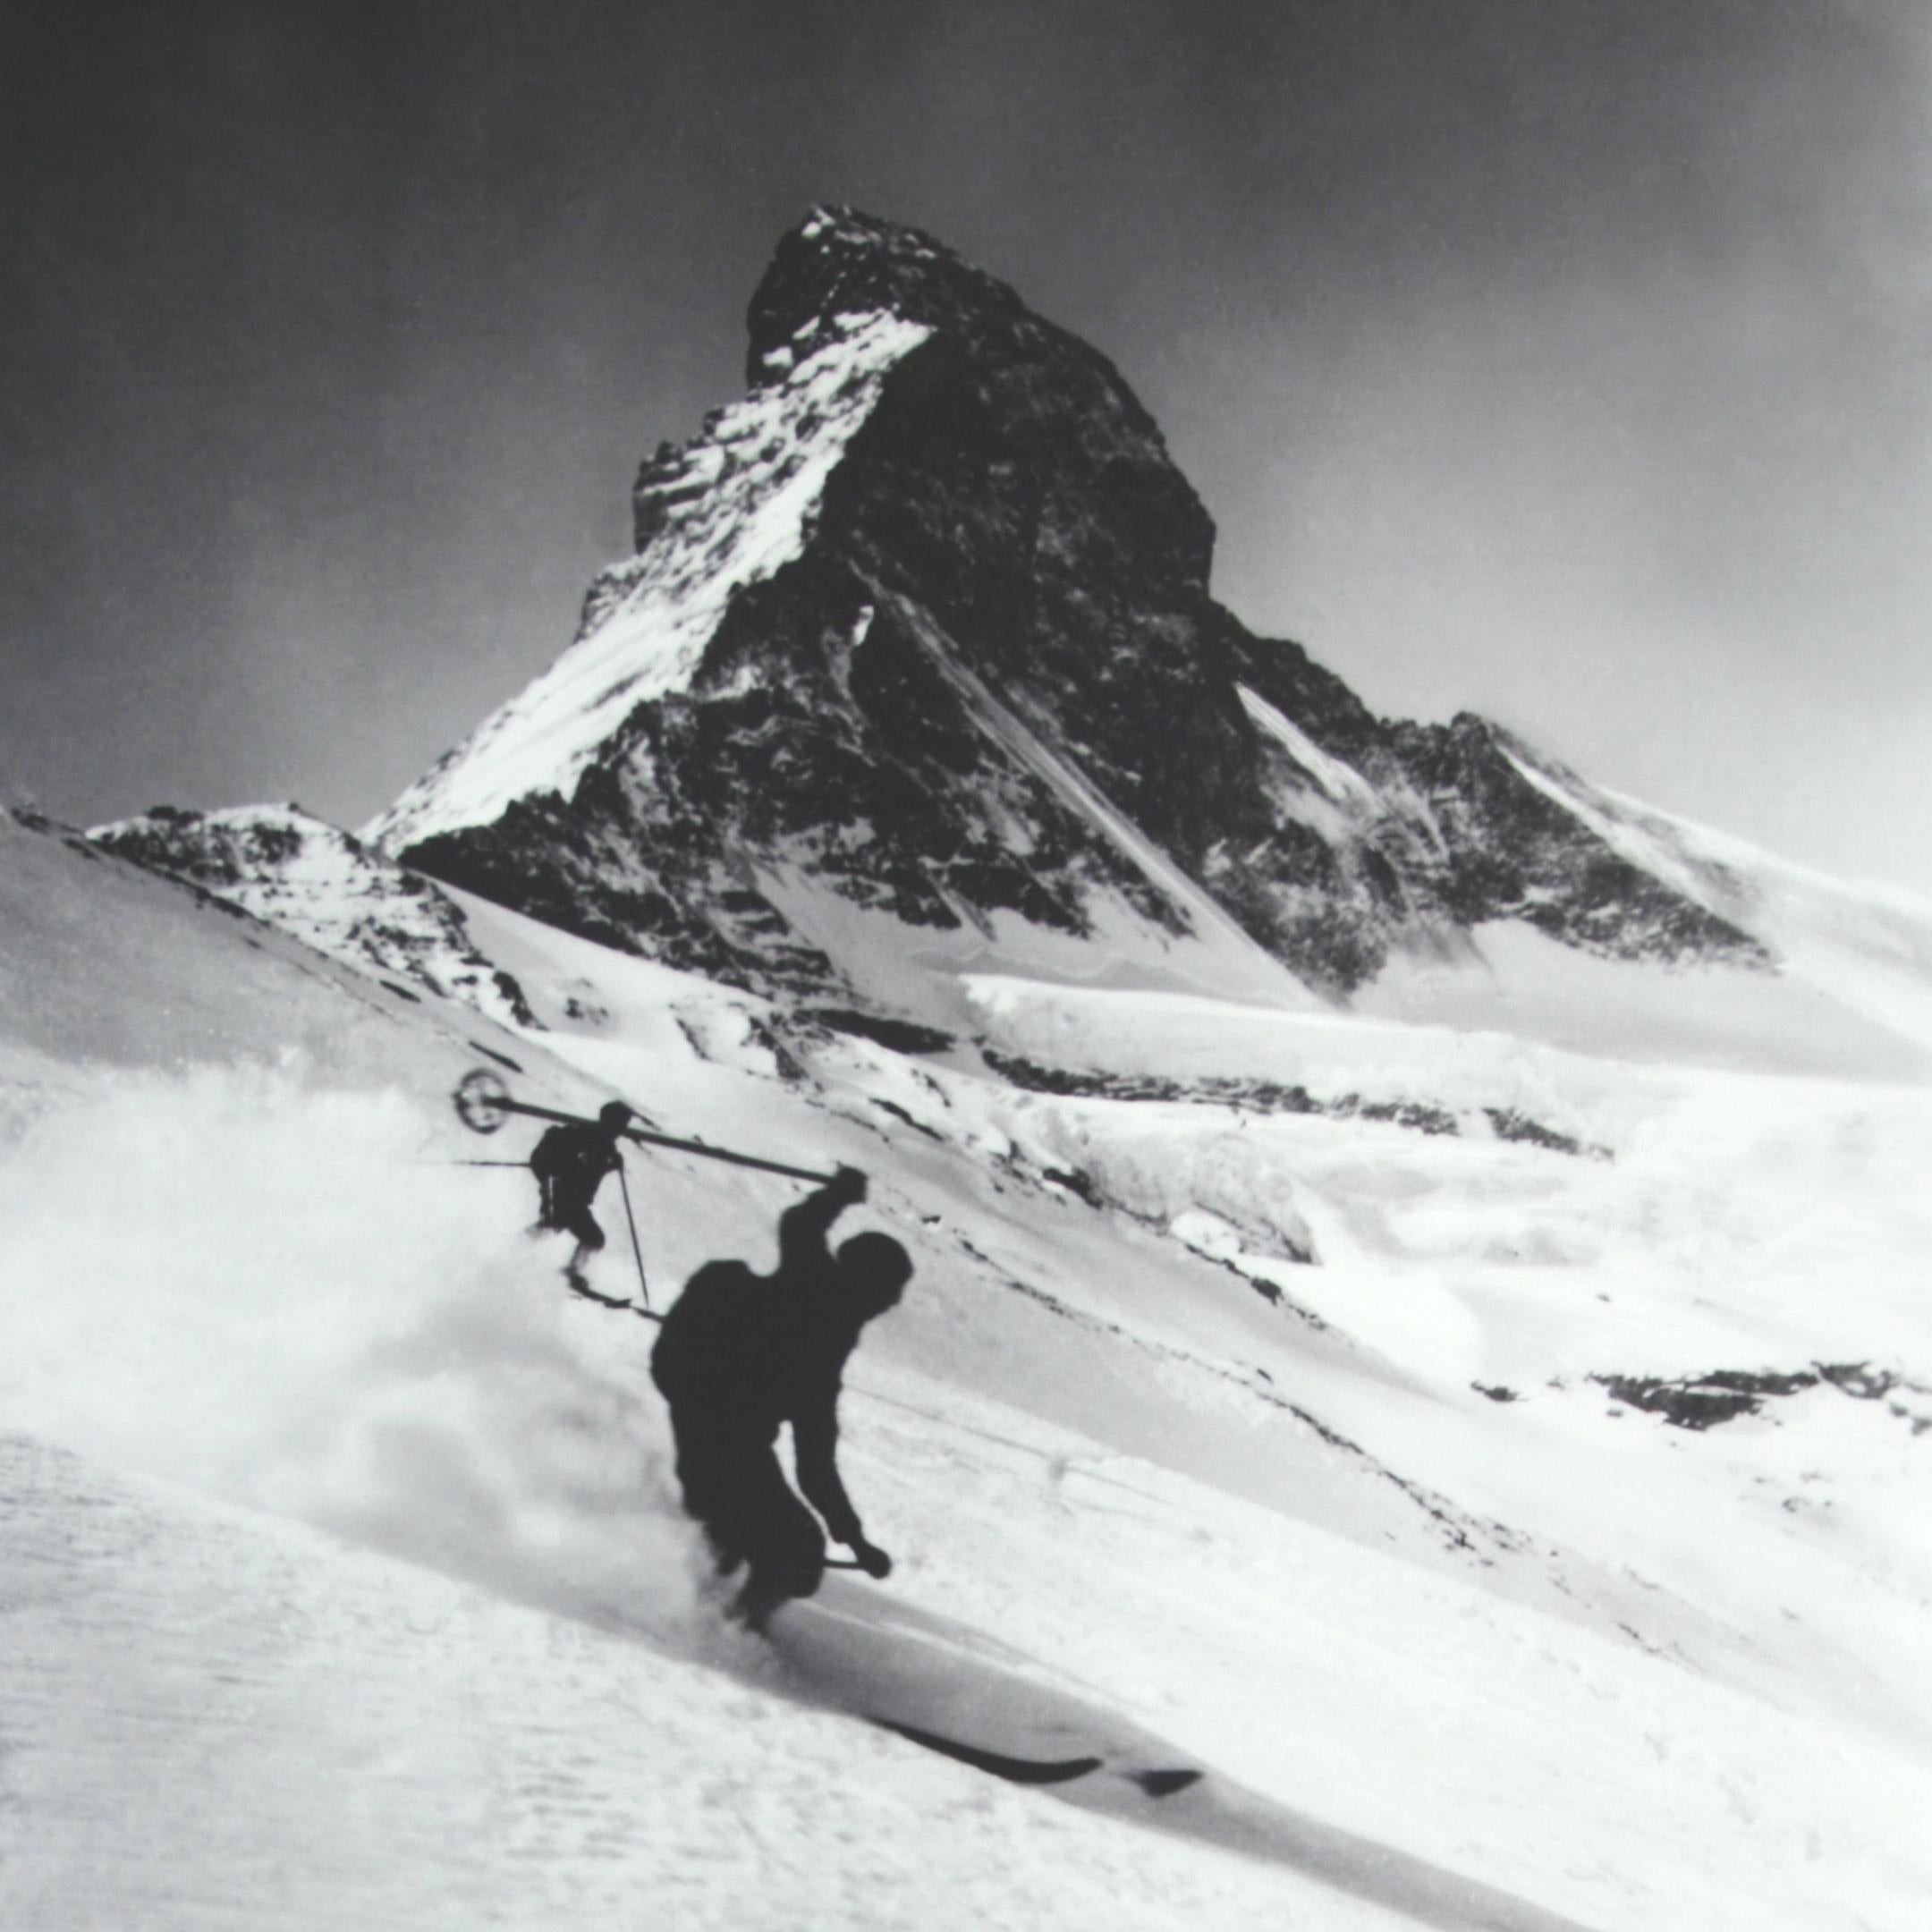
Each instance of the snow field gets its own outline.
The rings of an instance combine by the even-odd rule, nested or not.
[[[1621,1140],[1614,1163],[1295,1115],[1233,1124],[1220,1108],[1020,1097],[991,1113],[1040,1163],[1079,1168],[1105,1198],[1126,1202],[1155,1226],[1190,1202],[1238,1213],[1250,1229],[1296,1220],[1309,1230],[1322,1265],[1301,1267],[1236,1248],[1233,1267],[1285,1294],[1284,1311],[1250,1300],[1243,1341],[1226,1332],[1233,1310],[1214,1302],[1219,1351],[1266,1368],[1271,1385],[1364,1446],[1379,1463],[1447,1495],[1474,1521],[1505,1524],[1516,1542],[1560,1550],[1561,1589],[1707,1672],[1801,1704],[1809,1699],[1921,1756],[1932,1734],[1923,1606],[1932,1596],[1932,1544],[1910,1498],[1923,1483],[1924,1392],[1866,1403],[1825,1387],[1698,1437],[1617,1406],[1593,1375],[1681,1377],[1859,1362],[1924,1379],[1928,1338],[1923,1274],[1932,1210],[1916,1180],[1932,1159],[1932,1109],[1919,1091],[1706,1075],[1665,1086],[1647,1073],[1619,1105]],[[1127,1272],[1097,1267],[1088,1277],[1115,1312],[1135,1304]],[[1138,1333],[1174,1332],[1171,1281],[1165,1316],[1136,1309]],[[1200,1348],[1206,1282],[1182,1305]],[[1522,1565],[1504,1562],[1493,1589],[1518,1588]],[[1329,1330],[1313,1336],[1290,1310],[1319,1316]],[[1587,1552],[1621,1559],[1594,1578]]]
[[[1744,1812],[1752,1859],[1785,1858],[1799,1885],[1811,1839],[1764,1823],[1808,1818],[1828,1873],[1852,1851],[1876,1858],[1888,1785],[1848,1746],[1832,1767],[1835,1801],[1816,1788],[1803,1728],[1635,1654],[1338,1535],[1159,1468],[1162,1437],[1207,1470],[1241,1452],[1284,1459],[1277,1498],[1309,1472],[1236,1388],[1216,1428],[1191,1371],[1109,1350],[1021,1296],[1006,1307],[938,1269],[922,1283],[925,1316],[860,1358],[846,1416],[852,1484],[875,1527],[907,1556],[894,1597],[971,1623],[1282,1803],[1606,1926],[1632,1886],[1648,1924],[1706,1924],[1734,1871]],[[548,1258],[521,1245],[521,1175],[406,1165],[467,1144],[417,1104],[385,1095],[314,1092],[280,1074],[114,1081],[98,1101],[44,1121],[4,1172],[10,1412],[37,1435],[407,1554],[572,1626],[618,1624],[657,1660],[720,1659],[663,1476],[663,1430],[642,1382],[645,1326],[563,1302],[547,1285]],[[815,1761],[815,1786],[847,1775],[839,1731],[797,1738],[790,1704],[755,1722]],[[1046,1419],[1126,1408],[1147,1453],[1129,1457]],[[1657,1801],[1657,1760],[1645,1736],[1687,1767],[1665,1833],[1643,1809]],[[824,1828],[793,1794],[765,1829],[777,1851]],[[706,1745],[692,1759],[738,1803],[760,1807]],[[1008,1360],[985,1379],[1019,1404],[965,1394],[987,1348]],[[1605,1849],[1642,1825],[1644,1878]],[[870,1869],[864,1849],[841,1844],[838,1885]],[[1878,1898],[1903,1882],[1874,1865],[1863,1882]],[[994,1922],[983,1880],[977,1907],[945,1924]],[[1726,1788],[1742,1809],[1713,1820],[1709,1792]],[[1445,1784],[1483,1797],[1444,1811]],[[1544,1822],[1528,1843],[1513,1826],[1527,1809]],[[1704,1775],[1716,1749],[1730,1784]]]
[[[120,1082],[39,1124],[0,1174],[8,1360],[0,1389],[12,1428],[143,1476],[125,1505],[127,1546],[73,1559],[35,1547],[94,1493],[130,1485],[36,1451],[26,1528],[10,1518],[6,1572],[55,1571],[57,1597],[13,1627],[36,1676],[70,1688],[26,1716],[35,1745],[13,1794],[40,1822],[25,1884],[45,1886],[48,1924],[199,1925],[219,1911],[319,1925],[394,1911],[412,1924],[548,1923],[547,1913],[651,1895],[682,1900],[685,1925],[991,1925],[1025,1911],[1150,1927],[1180,1911],[1229,1923],[1277,1905],[1280,1875],[1047,1808],[786,1699],[762,1650],[719,1629],[664,1479],[664,1422],[644,1385],[648,1327],[566,1302],[514,1246],[520,1215],[477,1208],[478,1190],[523,1179],[417,1165],[435,1123],[398,1096],[311,1092],[283,1074],[201,1072]],[[368,1556],[196,1500],[210,1495],[348,1536]],[[645,1735],[655,1769],[642,1776],[638,1754],[580,1707],[608,1696]],[[496,1875],[432,1901],[431,1874],[479,1862]],[[1385,1914],[1341,1900],[1309,1923],[1373,1927]],[[416,1580],[375,1560],[384,1551],[447,1573],[467,1587]],[[721,1816],[689,1830],[691,1792],[664,1813],[673,1775]],[[174,1768],[159,1808],[145,1796],[161,1751]],[[140,1806],[150,1828],[129,1843],[112,1821]],[[98,1862],[106,1882],[75,1889],[72,1875]],[[101,1683],[88,1657],[123,1658]]]
[[[1008,1576],[988,1626],[1033,1657],[1048,1657],[1205,1761],[1299,1813],[1342,1821],[1375,1841],[1463,1871],[1597,1925],[1905,1926],[1928,1877],[1914,1822],[1928,1785],[1882,1750],[1837,1745],[1814,1762],[1809,1727],[1785,1714],[1450,1579],[1275,1516],[1141,1462],[1071,1453],[1032,1468],[1018,1452],[970,1484],[953,1470],[945,1529],[949,1562]],[[1833,1901],[1831,1874],[1860,1868],[1865,1902],[1888,1901],[1896,1919]],[[1592,1842],[1572,1836],[1572,1823],[1591,1818]],[[913,1452],[894,1445],[902,1481]],[[1097,1594],[1100,1575],[1131,1586]],[[923,1571],[908,1589],[928,1595]],[[1740,1855],[1753,1869],[1740,1890]]]
[[[859,1932],[1038,1923],[1157,1929],[1181,1921],[1379,1932],[1402,1921],[1339,1894],[1296,1894],[1278,1874],[1021,1794],[853,1722],[758,1689],[755,1659],[733,1671],[682,1662],[621,1629],[515,1602],[275,1519],[1,1437],[9,1753],[0,1772],[0,1894],[11,1923],[50,1932],[205,1932],[210,1927],[541,1932],[590,1919],[778,1932],[835,1925]]]
[[[1175,1809],[1163,1831],[1012,1791],[835,1716],[716,1619],[670,1489],[645,1325],[563,1297],[558,1245],[526,1241],[528,1178],[437,1161],[521,1157],[535,1130],[465,1136],[442,1099],[463,1046],[438,1013],[352,996],[343,974],[110,868],[118,915],[138,896],[145,942],[72,921],[74,972],[40,989],[58,1055],[7,1045],[8,1136],[0,1158],[0,1419],[21,1447],[0,1491],[1,1905],[47,1927],[554,1924],[586,1911],[709,1927],[1471,1924],[1388,1904],[1404,1867],[1466,1874],[1589,1927],[1908,1932],[1932,1888],[1913,1823],[1928,1806],[1928,1537],[1912,1390],[1874,1402],[1819,1387],[1699,1436],[1619,1405],[1586,1377],[1878,1359],[1924,1379],[1927,1105],[1913,1089],[1674,1070],[1314,1018],[1285,1036],[1245,1009],[1178,1004],[1134,996],[1022,987],[1014,1012],[1085,1027],[1125,1066],[1338,1080],[1373,1096],[1397,1072],[1453,1107],[1511,1105],[1614,1148],[1611,1163],[1368,1123],[1017,1094],[974,1072],[844,1039],[807,1046],[808,1082],[784,1085],[758,1003],[473,909],[472,926],[558,1032],[498,1040],[528,1065],[512,1086],[560,1105],[623,1090],[674,1131],[875,1174],[868,1213],[914,1249],[914,1289],[856,1359],[843,1418],[853,1496],[901,1566],[885,1590],[843,1581],[841,1601],[944,1623],[1034,1683],[1123,1713],[1252,1794],[1241,1837]],[[674,1157],[632,1166],[634,1199],[659,1288],[721,1251],[765,1266],[787,1184]],[[300,1013],[317,1051],[227,1066],[174,1055],[141,972],[149,951],[200,1026],[236,1013],[253,1049]],[[600,1285],[623,1285],[627,1241],[608,1196]],[[1259,1252],[1303,1226],[1318,1267]],[[1077,1167],[1112,1211],[1044,1175]],[[1328,1326],[1262,1299],[1249,1267]]]

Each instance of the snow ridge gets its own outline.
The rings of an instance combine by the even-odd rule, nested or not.
[[[1275,740],[1335,805],[1351,809],[1357,818],[1366,819],[1380,816],[1385,809],[1383,800],[1368,780],[1345,761],[1323,750],[1307,733],[1244,683],[1236,684],[1236,694],[1245,713],[1258,727]]]
[[[1925,990],[1932,976],[1932,903],[1903,889],[1849,883],[1787,861],[1744,841],[1543,767],[1516,748],[1503,753],[1525,781],[1571,814],[1597,839],[1627,862],[1717,916],[1745,925],[1771,947],[1782,973],[1919,1046],[1932,1045],[1932,1009]]]
[[[395,981],[407,981],[437,996],[460,1000],[500,1023],[534,1023],[516,979],[480,954],[461,909],[428,879],[371,851],[353,836],[291,804],[235,808],[210,814],[165,809],[91,829],[88,839],[145,867],[191,883],[352,967],[389,977],[393,989],[417,997]]]
[[[1268,1001],[1300,1007],[1316,1004],[1309,993],[1214,900],[1106,799],[1068,758],[1056,755],[1041,735],[969,668],[960,652],[935,631],[918,607],[901,598],[892,599],[907,629],[927,652],[937,674],[953,687],[987,734],[1121,855],[1179,915],[1192,936],[1216,953],[1226,979]]]
[[[1738,897],[1735,884],[1711,867],[1697,863],[1669,834],[1669,827],[1654,818],[1648,826],[1631,822],[1631,818],[1594,800],[1591,789],[1569,775],[1559,775],[1505,742],[1501,755],[1528,784],[1575,818],[1594,837],[1635,869],[1659,879],[1675,893],[1720,916],[1733,916],[1739,908],[1719,902]]]
[[[708,419],[706,433],[680,453],[662,452],[640,485],[640,554],[605,573],[591,589],[579,637],[554,665],[365,829],[365,837],[394,853],[436,834],[494,822],[513,801],[538,790],[564,795],[636,706],[688,687],[734,592],[769,577],[801,553],[826,479],[870,413],[887,373],[930,332],[886,311],[816,318],[785,347],[766,356],[767,384]]]

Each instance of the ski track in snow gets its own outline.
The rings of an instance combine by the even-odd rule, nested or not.
[[[1265,1874],[1099,1822],[1075,1823],[847,1719],[777,1699],[758,1685],[770,1662],[749,1653],[725,1669],[669,1659],[606,1619],[534,1609],[288,1525],[100,1470],[32,1444],[0,1439],[0,1542],[8,1751],[0,1760],[0,1899],[11,1923],[42,1932],[203,1932],[206,1928],[530,1928],[649,1919],[682,1928],[970,1927],[1040,1921],[1146,1927],[1254,1921],[1275,1908]],[[1324,1923],[1370,1931],[1390,1920],[1343,1901]]]
[[[1052,1795],[1072,1806],[1284,1867],[1440,1932],[1583,1932],[1578,1925],[1453,1872],[1273,1802],[1185,1761],[1185,1753],[1105,1707],[978,1656],[969,1635],[936,1618],[907,1617],[850,1597],[833,1585],[822,1601],[793,1606],[777,1620],[772,1640],[778,1656],[811,1694],[828,1696],[836,1707],[1021,1760],[1092,1761],[1080,1754],[1100,1754],[1096,1769],[1054,1782]],[[1164,1795],[1140,1781],[1165,1772],[1195,1780]]]

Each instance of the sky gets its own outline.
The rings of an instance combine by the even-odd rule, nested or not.
[[[589,574],[628,548],[628,490],[640,459],[742,391],[743,310],[777,235],[826,199],[929,229],[1110,355],[1152,411],[1221,530],[1215,590],[1259,632],[1298,638],[1386,716],[1486,712],[1595,780],[1830,871],[1932,892],[1925,772],[1932,738],[1932,9],[1850,0],[1130,0],[613,4],[606,0],[230,4],[28,0],[0,17],[1,783],[82,824],[165,802],[206,808],[290,798],[350,826],[367,819],[567,645]]]

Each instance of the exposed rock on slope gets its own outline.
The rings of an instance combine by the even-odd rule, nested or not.
[[[1215,529],[1148,414],[1104,357],[1029,310],[1012,291],[923,235],[845,210],[821,210],[784,240],[750,305],[750,395],[644,465],[635,493],[637,555],[597,579],[572,649],[377,820],[370,835],[411,864],[582,934],[750,985],[844,988],[861,954],[1040,935],[1107,938],[1112,957],[1259,953],[1327,996],[1373,979],[1394,950],[1451,951],[1482,920],[1520,917],[1570,945],[1624,958],[1763,960],[1760,945],[1696,894],[1632,862],[1568,802],[1589,790],[1473,716],[1444,728],[1385,724],[1295,644],[1256,639],[1208,594]],[[891,915],[894,926],[850,919],[851,907]]]
[[[349,963],[469,1004],[496,1021],[537,1023],[514,978],[483,957],[471,938],[462,911],[432,882],[398,865],[352,836],[292,806],[238,808],[211,815],[166,807],[91,831],[90,840],[156,871],[191,883]]]

